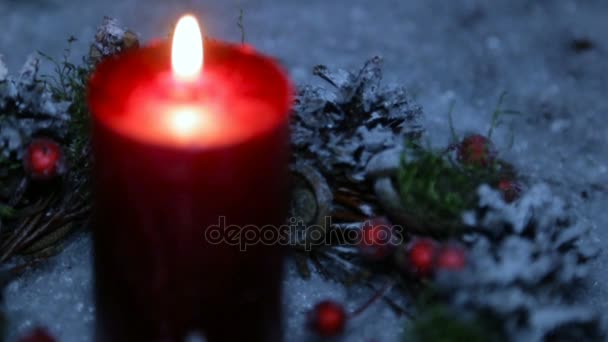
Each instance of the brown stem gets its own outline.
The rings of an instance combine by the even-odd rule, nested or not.
[[[390,298],[386,296],[385,295],[382,299],[395,313],[396,315],[401,316],[406,316],[408,319],[413,320],[414,316],[411,312],[400,305],[398,304]],[[375,287],[369,283],[365,283],[367,287],[375,291]],[[399,276],[397,275],[392,275],[395,276]]]
[[[363,204],[361,200],[355,196],[351,194],[338,193],[334,193],[334,201],[339,204],[355,209],[359,209],[362,204]]]
[[[26,262],[13,267],[6,272],[10,276],[9,280],[20,275],[24,272],[29,268],[35,266],[45,260],[47,258],[36,258],[34,259]]]
[[[395,283],[391,280],[386,283],[381,289],[377,290],[375,294],[366,302],[350,314],[349,317],[351,319],[359,315],[376,302],[384,297],[392,288],[394,284]]]
[[[49,231],[54,230],[51,228],[56,228],[56,223],[62,224],[60,218],[61,213],[57,213],[45,223],[39,226],[24,238],[20,243],[15,249],[18,252],[26,246],[32,242],[39,237],[45,234]]]
[[[16,206],[21,200],[22,199],[28,184],[28,179],[27,177],[23,177],[20,182],[14,194],[10,200],[9,203],[10,206]]]
[[[311,260],[315,266],[315,267],[319,273],[323,278],[327,280],[332,278],[329,272],[323,264],[322,264],[317,255],[313,254],[310,255]]]
[[[336,190],[337,193],[341,193],[349,195],[357,196],[361,194],[360,193],[353,189],[348,187],[342,186],[340,188],[339,186]]]
[[[47,207],[44,201],[40,200],[39,201],[27,207],[18,210],[15,215],[15,218],[27,218],[32,216],[46,209]]]
[[[6,249],[2,253],[0,257],[0,262],[4,262],[11,256],[13,252],[19,245],[30,233],[34,229],[36,225],[39,221],[43,214],[38,214],[28,222],[20,232],[16,232],[5,245]]]
[[[64,218],[65,221],[69,221],[75,219],[77,219],[86,214],[91,210],[92,206],[88,205],[87,206],[81,207],[66,215]]]
[[[364,215],[347,211],[340,210],[332,213],[332,218],[340,222],[359,222],[364,221],[368,218]]]

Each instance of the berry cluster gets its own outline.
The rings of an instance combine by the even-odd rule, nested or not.
[[[486,170],[495,168],[497,163],[497,151],[489,138],[479,134],[471,134],[462,139],[455,147],[457,159],[460,164],[469,168],[486,169]],[[522,189],[521,184],[511,176],[502,176],[494,186],[502,193],[504,200],[508,203],[514,202],[520,197]]]
[[[405,257],[401,259],[404,267],[407,272],[414,275],[422,277],[427,277],[431,276],[437,271],[459,271],[466,267],[466,249],[457,243],[440,244],[436,241],[428,238],[415,238],[408,246],[405,250]]]

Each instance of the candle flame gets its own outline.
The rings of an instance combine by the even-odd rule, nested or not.
[[[189,81],[196,79],[200,75],[203,64],[203,42],[200,27],[196,18],[191,15],[184,15],[178,22],[176,26],[173,38],[172,51],[172,67],[174,75],[179,79]]]

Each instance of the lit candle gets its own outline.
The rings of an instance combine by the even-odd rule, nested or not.
[[[289,142],[288,125],[292,89],[286,77],[272,60],[244,47],[213,41],[203,43],[196,19],[186,15],[176,26],[172,46],[167,42],[131,51],[103,61],[97,68],[89,83],[89,102],[94,121],[93,130],[95,198],[94,237],[98,341],[180,341],[192,333],[202,333],[210,341],[277,341],[281,339],[281,290],[283,247],[249,240],[246,251],[230,242],[208,241],[209,228],[220,223],[241,227],[258,227],[258,233],[270,225],[278,227],[284,221],[289,200],[288,179]]]

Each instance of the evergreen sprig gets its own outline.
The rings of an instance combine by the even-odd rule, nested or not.
[[[80,64],[71,63],[72,45],[76,38],[70,37],[62,59],[58,60],[44,53],[39,52],[43,57],[54,65],[54,74],[44,76],[53,95],[57,100],[70,102],[68,110],[70,115],[69,128],[67,140],[67,152],[71,167],[79,171],[88,167],[88,148],[90,132],[90,115],[87,104],[86,93],[87,83],[93,67],[88,62],[87,58],[83,57]]]

